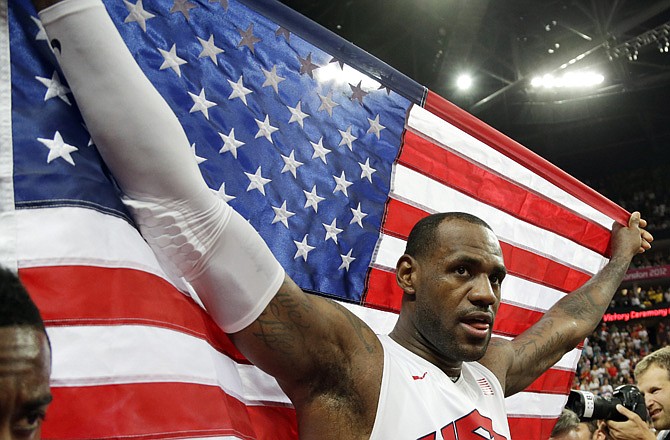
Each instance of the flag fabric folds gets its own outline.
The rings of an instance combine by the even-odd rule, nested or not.
[[[190,140],[192,152],[208,185],[246,218],[259,231],[292,278],[306,291],[338,300],[383,334],[393,328],[402,297],[392,273],[412,224],[434,211],[466,211],[488,221],[500,239],[509,272],[493,333],[509,339],[528,328],[556,301],[582,284],[606,263],[610,225],[628,219],[625,211],[508,138],[383,63],[273,0],[218,1],[190,0],[105,0],[106,7],[138,63],[178,116]],[[0,50],[0,263],[15,268],[42,310],[53,346],[53,403],[42,435],[54,439],[115,438],[186,438],[297,439],[295,413],[275,381],[246,361],[190,295],[184,283],[166,276],[120,203],[119,192],[96,151],[34,11],[26,0],[2,2]],[[546,438],[564,403],[580,353],[577,347],[523,392],[506,400],[513,438]]]

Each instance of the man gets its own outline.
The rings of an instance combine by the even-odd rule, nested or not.
[[[611,437],[616,440],[665,440],[670,439],[670,347],[664,347],[646,356],[635,367],[634,373],[637,385],[644,395],[646,406],[654,428],[658,432],[656,436],[648,427],[647,422],[642,420],[638,415],[618,404],[617,409],[629,419],[624,422],[608,422]]]
[[[564,408],[552,430],[549,440],[590,440],[589,438],[583,439],[577,431],[580,424],[579,418],[576,413],[568,409]]]
[[[177,119],[137,66],[98,0],[35,0],[42,22],[98,148],[127,197],[126,201],[144,236],[165,267],[189,280],[210,314],[243,353],[260,368],[274,376],[296,408],[301,439],[427,439],[459,437],[459,432],[486,438],[510,439],[503,398],[520,391],[580,342],[595,328],[620,282],[634,254],[648,249],[653,238],[643,229],[647,223],[634,212],[627,227],[614,226],[611,261],[592,280],[557,303],[537,324],[514,340],[490,339],[505,271],[500,244],[490,227],[477,217],[462,213],[436,214],[419,222],[410,233],[405,254],[399,259],[396,270],[398,284],[405,291],[397,327],[387,336],[377,336],[365,323],[333,301],[305,294],[285,273],[251,226],[207,188],[190,154],[189,143]]]
[[[0,440],[18,439],[39,439],[42,423],[48,406],[52,398],[49,385],[50,369],[50,348],[44,325],[38,310],[14,273],[0,266]]]

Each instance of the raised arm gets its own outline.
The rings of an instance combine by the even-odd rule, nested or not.
[[[135,63],[100,0],[34,0],[49,39],[98,149],[127,197],[126,202],[146,239],[165,268],[190,282],[212,317],[232,338],[244,354],[262,369],[275,376],[296,406],[314,401],[314,395],[343,387],[355,369],[379,365],[376,375],[381,376],[381,350],[378,340],[367,326],[344,308],[331,301],[305,294],[285,273],[257,232],[207,187],[191,154],[187,137],[173,112]]]
[[[581,287],[563,298],[547,311],[537,323],[511,341],[495,338],[491,340],[486,356],[480,361],[493,371],[502,382],[507,396],[517,393],[525,388],[592,332],[600,321],[622,280],[633,256],[650,248],[653,237],[643,229],[646,225],[646,221],[640,218],[640,214],[636,212],[631,215],[627,228],[615,223],[612,235],[612,257],[603,269]]]

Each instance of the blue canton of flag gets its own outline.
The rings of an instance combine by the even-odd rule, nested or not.
[[[364,291],[365,278],[377,240],[390,185],[391,165],[397,156],[409,101],[241,4],[175,2],[171,9],[165,2],[107,2],[106,6],[138,63],[176,113],[189,138],[194,155],[209,186],[251,222],[292,277],[303,289],[359,302]],[[37,133],[41,139],[25,138],[36,154],[24,156],[26,161],[43,158],[49,147],[47,167],[55,163],[69,173],[73,167],[94,167],[99,161],[86,160],[96,152],[89,147],[84,125],[51,119]],[[46,98],[46,106],[70,107],[72,98],[56,67],[43,65],[37,74],[25,74],[35,102]],[[16,180],[22,203],[33,204],[43,200],[70,200],[66,182],[47,191],[31,177],[23,179],[18,173]],[[123,212],[112,196],[102,202],[98,191],[93,194],[79,196],[79,204],[98,204]],[[99,168],[88,171],[99,180],[109,196],[115,193]],[[226,21],[220,21],[221,8],[225,8]],[[36,21],[32,29],[41,32]]]

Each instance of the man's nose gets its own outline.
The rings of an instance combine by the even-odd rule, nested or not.
[[[473,304],[480,304],[488,306],[496,303],[497,298],[487,274],[480,274],[475,278],[473,287],[470,289],[469,298]]]
[[[647,407],[648,411],[653,402],[652,395],[648,393],[644,395],[645,402],[645,406]]]

